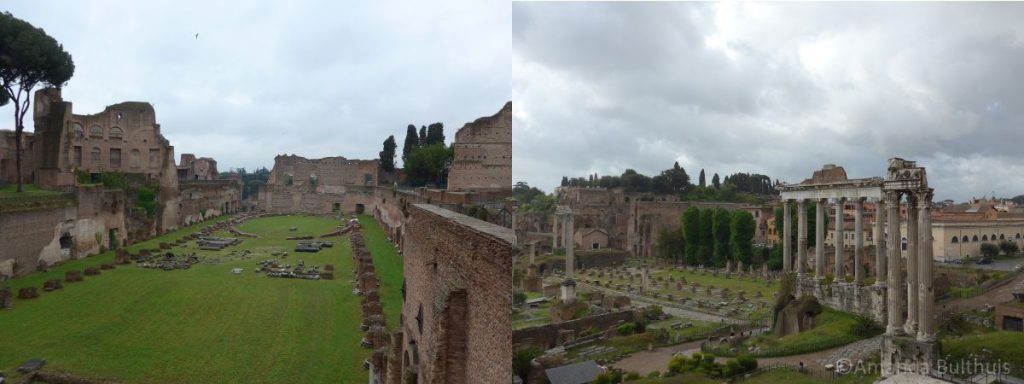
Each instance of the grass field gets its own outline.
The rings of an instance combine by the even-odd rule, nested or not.
[[[981,361],[987,359],[991,356],[993,360],[1010,364],[1010,375],[1019,378],[1024,378],[1024,351],[1021,347],[1024,343],[1024,333],[1009,331],[998,331],[981,334],[952,338],[941,339],[941,352],[950,356],[949,364],[959,364],[963,361],[973,361],[972,356],[980,356]]]
[[[11,373],[16,366],[29,358],[47,358],[45,370],[67,372],[83,377],[107,379],[131,383],[212,382],[325,382],[366,383],[367,375],[361,364],[369,351],[358,346],[363,335],[358,328],[361,321],[359,297],[352,294],[353,284],[349,277],[354,266],[348,237],[332,238],[335,246],[314,254],[291,252],[285,261],[293,264],[304,258],[306,265],[335,264],[337,280],[271,279],[253,272],[257,261],[272,258],[267,254],[274,249],[292,250],[295,242],[286,240],[289,226],[298,226],[298,233],[322,234],[332,231],[340,222],[322,217],[280,216],[250,220],[238,229],[260,235],[260,239],[245,239],[242,244],[219,251],[198,251],[192,242],[184,252],[195,252],[216,262],[198,264],[187,270],[164,271],[127,265],[86,278],[84,282],[65,285],[63,290],[43,293],[38,300],[16,300],[14,310],[0,312],[0,370]],[[113,261],[110,253],[68,263],[48,273],[38,273],[9,282],[12,287],[39,285],[50,276],[63,277],[63,271]],[[157,242],[173,240],[196,230],[192,227],[130,248],[152,248]],[[256,256],[246,259],[228,255],[232,250],[252,249]],[[237,276],[229,271],[237,266],[246,270]]]
[[[402,306],[401,290],[403,279],[403,268],[402,259],[394,245],[388,239],[383,230],[372,216],[360,214],[359,218],[365,243],[374,260],[374,266],[381,285],[379,292],[387,326],[390,330],[394,331],[398,324]]]

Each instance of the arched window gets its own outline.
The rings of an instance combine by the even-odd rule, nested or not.
[[[104,134],[103,133],[103,128],[97,125],[93,125],[95,126],[90,127],[89,133],[90,137],[95,138],[103,138]]]
[[[901,247],[903,251],[906,251],[907,249],[907,238],[905,237],[903,237],[901,243]]]
[[[110,131],[109,137],[111,140],[120,141],[122,140],[123,132],[119,127],[112,127]]]
[[[1021,237],[1021,233],[1017,233],[1016,236],[1017,239],[1020,239]]]
[[[983,235],[981,239],[983,241],[988,241],[988,237],[987,235]]]
[[[974,242],[978,242],[979,240],[978,236],[976,235],[975,234],[972,238],[973,243]]]
[[[73,123],[72,128],[73,139],[81,139],[85,137],[85,133],[84,128],[81,124],[77,123]]]
[[[97,166],[100,164],[101,156],[101,151],[98,147],[94,147],[91,152],[90,156],[91,162],[92,164]]]
[[[1004,234],[1000,234],[999,237],[1000,240],[1004,240],[1005,238]]]
[[[953,237],[951,242],[954,243],[958,243],[958,237],[955,236]]]
[[[969,242],[969,240],[967,236],[963,236],[962,238],[962,242],[967,243],[965,242]]]

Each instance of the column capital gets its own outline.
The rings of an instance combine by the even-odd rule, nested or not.
[[[796,199],[796,200],[798,207],[804,207],[806,204],[806,199]]]
[[[898,191],[886,191],[884,199],[885,203],[892,205],[898,205],[902,196],[902,193]]]
[[[921,191],[917,192],[918,199],[917,202],[919,208],[923,209],[927,209],[931,208],[933,203],[934,189],[930,188],[926,188]]]
[[[906,194],[908,205],[909,209],[912,205],[915,209],[918,202],[918,195],[919,194],[911,192],[913,193],[908,193]]]

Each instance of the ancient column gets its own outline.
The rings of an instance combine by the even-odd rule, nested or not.
[[[573,220],[573,215],[571,211],[566,213],[562,224],[564,229],[563,234],[563,241],[565,245],[566,271],[566,279],[572,279],[574,270],[574,240],[572,231],[574,226]]]
[[[895,335],[903,333],[903,313],[902,300],[904,296],[903,292],[901,262],[899,209],[900,197],[899,192],[889,191],[886,195],[888,236],[886,241],[888,253],[887,306],[888,323],[886,329],[886,334]]]
[[[815,278],[819,280],[823,280],[825,276],[824,240],[825,236],[825,206],[823,198],[816,201],[816,226],[815,230],[816,250]]]
[[[907,320],[904,327],[907,334],[912,336],[917,334],[918,324],[918,238],[919,234],[918,230],[917,197],[916,193],[908,193],[907,198],[907,208],[908,212],[907,225],[907,232],[906,236],[907,240],[907,269],[906,273],[907,279]]]
[[[835,236],[834,243],[835,247],[834,274],[834,282],[841,282],[845,281],[843,273],[843,265],[844,235],[843,231],[844,217],[844,208],[845,198],[838,198],[835,205],[836,209],[835,222]]]
[[[918,262],[919,297],[918,318],[918,340],[926,342],[933,342],[937,339],[934,332],[934,316],[933,312],[934,306],[933,275],[933,242],[930,213],[933,191],[929,189],[919,197],[919,224],[918,228],[920,235]]]
[[[529,257],[529,264],[535,264],[535,259],[536,251],[535,242],[530,242],[528,247]]]
[[[884,223],[885,217],[884,206],[885,208],[884,200],[880,198],[876,203],[874,229],[873,236],[875,244],[875,271],[876,285],[880,285],[885,284],[886,276],[886,259]]]
[[[799,277],[803,277],[805,273],[805,269],[807,254],[807,207],[804,199],[800,199],[797,201],[798,205],[798,235],[797,263],[796,269]]]
[[[863,211],[863,198],[854,199],[855,213],[855,232],[854,236],[855,240],[855,247],[853,267],[854,269],[854,283],[859,286],[863,281],[862,263],[863,263],[861,255],[863,248],[863,223],[862,219]]]
[[[783,200],[783,272],[787,273],[791,271],[791,228],[791,212],[790,205],[788,200]]]
[[[559,228],[558,229],[559,221],[559,215],[556,210],[556,212],[553,216],[552,229],[552,252],[558,248]]]

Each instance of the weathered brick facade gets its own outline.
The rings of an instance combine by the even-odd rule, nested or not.
[[[410,205],[402,240],[404,252],[403,262],[406,288],[403,305],[401,330],[394,338],[402,344],[401,356],[388,360],[402,363],[402,375],[418,375],[418,383],[500,383],[511,381],[512,337],[511,327],[513,234],[511,230],[428,204]],[[387,383],[403,383],[402,378],[390,375]]]
[[[511,102],[507,102],[498,113],[492,116],[480,118],[473,122],[467,124],[456,133],[454,145],[454,157],[448,180],[448,189],[454,191],[463,190],[512,189],[512,117]]]
[[[274,213],[304,213],[319,214],[335,212],[356,212],[361,205],[365,209],[372,201],[372,192],[379,179],[379,160],[352,160],[341,157],[331,157],[319,159],[309,159],[293,155],[288,156],[280,155],[275,158],[275,164],[267,184],[261,187],[259,194],[259,203],[262,210]]]

